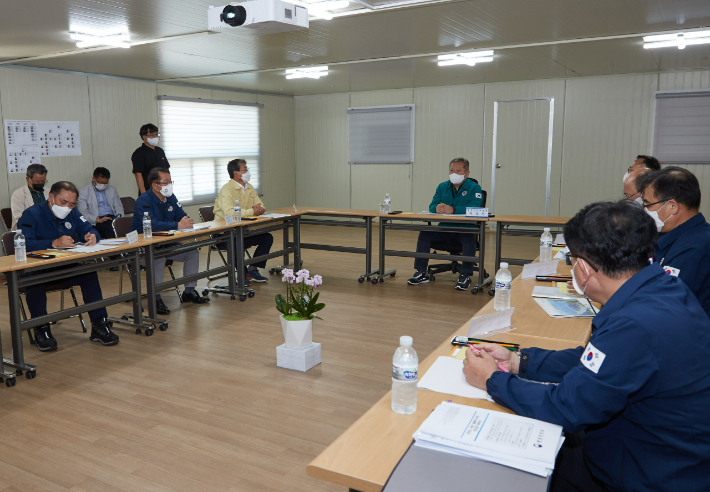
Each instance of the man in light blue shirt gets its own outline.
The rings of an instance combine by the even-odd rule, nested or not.
[[[77,202],[77,207],[81,213],[94,227],[100,234],[102,238],[115,238],[111,220],[124,214],[124,209],[118,193],[114,187],[109,185],[110,173],[108,169],[102,167],[98,167],[93,171],[92,183],[79,191],[79,196]]]

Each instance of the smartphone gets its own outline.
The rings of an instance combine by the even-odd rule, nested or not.
[[[174,233],[166,231],[156,231],[158,232],[153,232],[153,235],[156,236],[170,236],[174,235]]]
[[[393,211],[389,213],[391,215],[400,214],[403,212],[401,211]]]
[[[259,219],[255,217],[254,217],[242,217],[242,220],[253,221],[255,221]]]
[[[45,254],[32,253],[28,253],[27,255],[28,257],[44,259],[49,259],[57,257],[55,255]]]

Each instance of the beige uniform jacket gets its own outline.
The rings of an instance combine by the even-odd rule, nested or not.
[[[241,185],[232,179],[222,187],[214,205],[214,213],[216,218],[224,218],[225,214],[233,214],[235,200],[240,200],[241,212],[242,217],[254,215],[253,205],[259,204],[266,209],[255,188],[251,184],[247,183],[245,193],[242,189]]]
[[[16,230],[18,220],[26,209],[34,205],[34,202],[29,188],[26,184],[17,189],[11,196],[12,225],[11,230]],[[47,199],[47,186],[46,185],[43,193],[46,201]]]

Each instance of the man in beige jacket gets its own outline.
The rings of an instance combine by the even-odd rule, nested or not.
[[[26,184],[13,192],[11,196],[12,225],[11,230],[16,230],[18,221],[25,210],[34,205],[47,201],[47,193],[44,188],[47,174],[47,169],[42,164],[32,164],[27,167],[26,174]]]
[[[215,201],[214,212],[216,218],[224,218],[224,216],[233,214],[235,201],[239,200],[241,211],[241,217],[262,215],[266,210],[256,190],[249,182],[251,177],[246,161],[242,159],[236,159],[229,162],[227,168],[230,179],[221,189],[219,194]],[[269,232],[244,238],[244,247],[257,246],[253,256],[257,257],[268,254],[273,243],[273,237]],[[265,268],[267,261],[261,261],[249,267],[247,272],[255,282],[266,282],[267,278],[259,273],[258,268]],[[248,278],[244,283],[249,284]]]

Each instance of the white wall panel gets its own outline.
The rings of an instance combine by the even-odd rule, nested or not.
[[[259,96],[256,94],[214,89],[212,92],[212,99],[216,100],[225,101],[239,102],[250,103],[257,103]]]
[[[174,85],[171,84],[157,83],[157,94],[177,97],[193,98],[212,99],[212,89],[199,88],[195,87]]]
[[[92,138],[94,153],[94,167],[107,167],[111,172],[111,184],[116,187],[120,196],[137,196],[138,190],[132,170],[131,154],[143,143],[139,135],[140,126],[149,123],[158,124],[158,112],[156,94],[156,84],[152,83],[110,78],[88,77],[92,128]]]
[[[448,163],[455,157],[464,157],[470,161],[470,176],[480,182],[482,174],[482,161],[484,86],[481,84],[415,89],[414,100],[416,111],[415,158],[413,176],[412,210],[420,211],[427,210],[438,184],[448,179]]]
[[[626,170],[638,154],[649,153],[650,143],[652,110],[654,95],[658,85],[658,74],[645,75],[619,76],[567,80],[564,150],[564,169],[562,179],[561,215],[572,215],[585,205],[600,200],[616,200],[623,197],[622,178]]]
[[[347,109],[349,105],[349,94],[334,94],[318,96],[304,96],[295,98],[296,166],[296,204],[304,206],[321,206],[347,208],[351,206],[350,168],[348,161]]]
[[[296,162],[295,139],[295,106],[293,98],[259,95],[257,102],[264,104],[262,111],[262,147],[261,152],[263,163],[263,200],[269,209],[293,205],[296,201]]]

